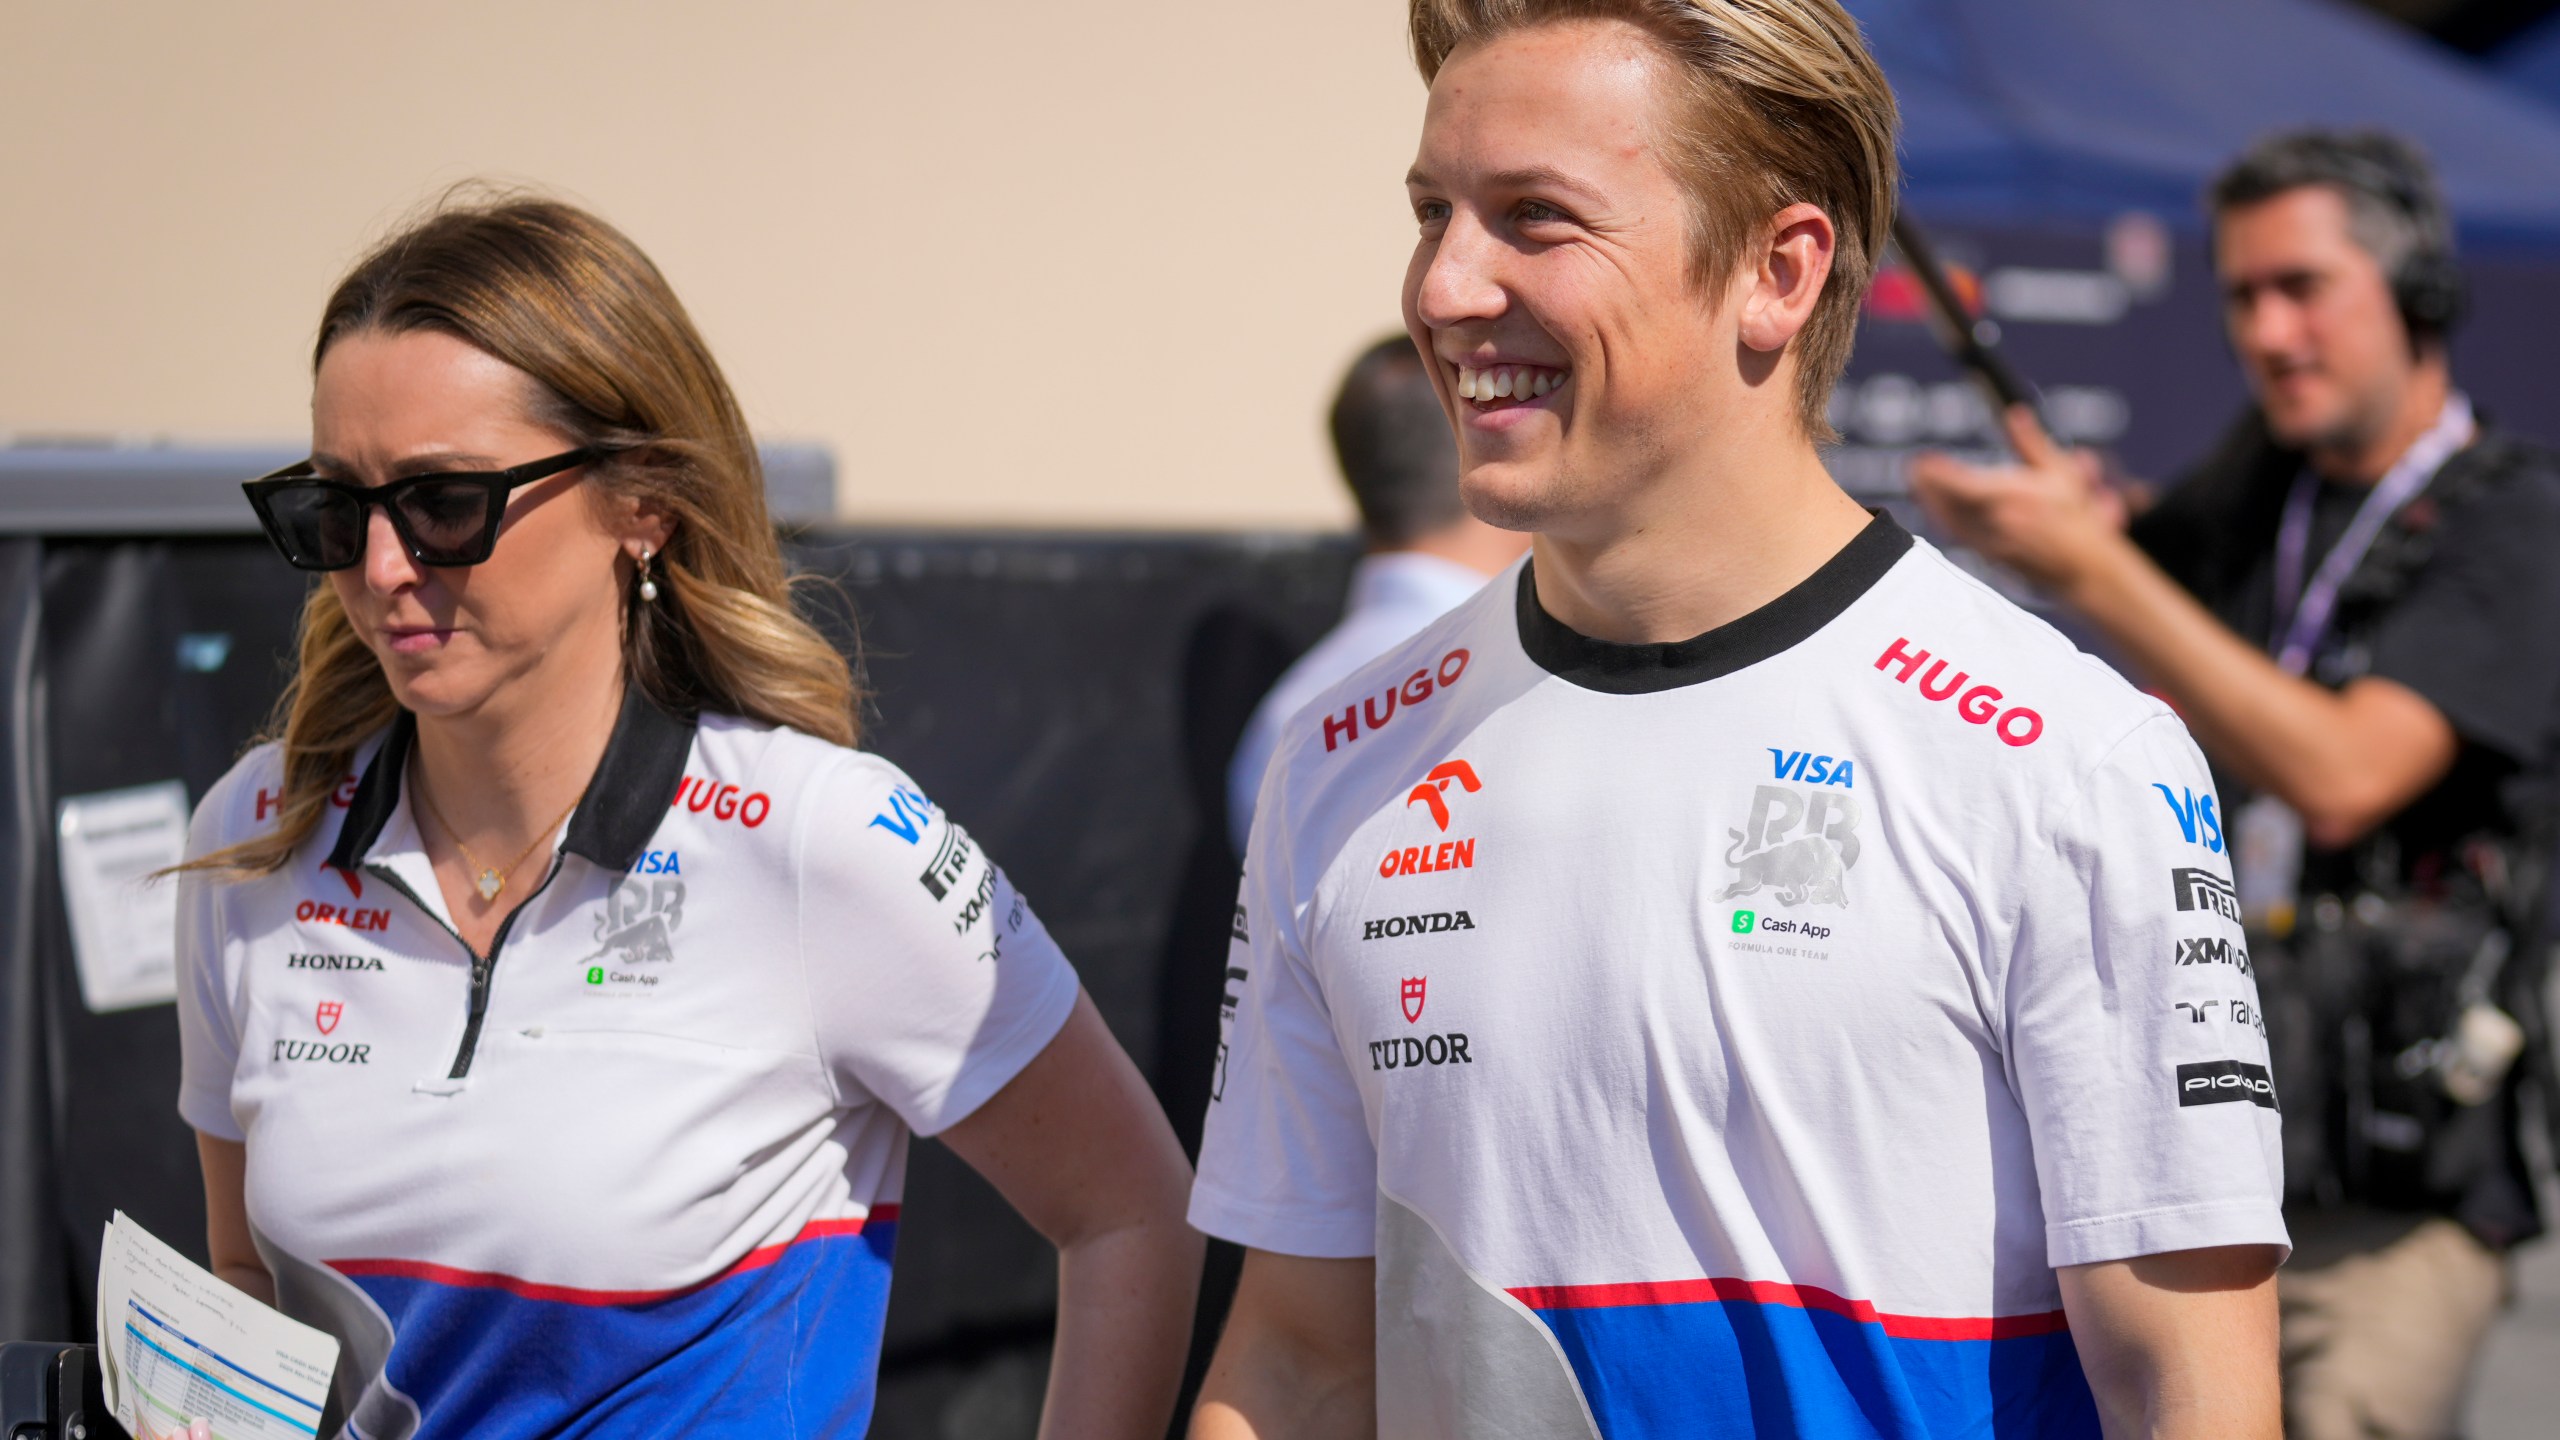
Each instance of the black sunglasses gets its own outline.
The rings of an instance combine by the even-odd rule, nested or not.
[[[512,490],[610,454],[588,446],[500,471],[418,474],[375,486],[316,476],[308,459],[242,484],[243,488],[273,544],[294,567],[310,571],[334,571],[358,565],[365,554],[369,507],[382,506],[408,555],[423,566],[458,567],[485,563],[494,549]]]

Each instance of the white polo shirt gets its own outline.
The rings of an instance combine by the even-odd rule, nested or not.
[[[1610,646],[1572,633],[1541,610],[1527,563],[1300,714],[1274,760],[1247,856],[1222,1044],[1191,1216],[1208,1233],[1282,1254],[1377,1257],[1380,1433],[1414,1437],[2097,1434],[2095,1411],[2062,1314],[2055,1267],[2203,1246],[2284,1243],[2276,1103],[2207,769],[2172,714],[1880,517],[1810,580],[1743,619],[1680,645]]]
[[[181,882],[182,1115],[205,1134],[246,1142],[248,1211],[283,1308],[343,1341],[336,1398],[366,1440],[631,1432],[814,1437],[860,1434],[870,1414],[908,1138],[964,1119],[1044,1048],[1076,1003],[1077,977],[999,869],[892,765],[794,732],[710,715],[697,724],[662,714],[634,692],[551,867],[519,870],[528,894],[479,967],[452,930],[401,781],[413,731],[407,716],[365,750],[329,821],[280,873],[235,884],[192,874]],[[197,855],[258,832],[279,804],[279,752],[270,745],[247,755],[198,806],[190,841]]]

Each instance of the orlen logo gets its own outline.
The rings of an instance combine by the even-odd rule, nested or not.
[[[2002,709],[2003,691],[1987,684],[1968,686],[1969,672],[1957,671],[1940,683],[1948,668],[1943,658],[1932,662],[1929,650],[1910,650],[1907,638],[1896,638],[1874,665],[1879,672],[1898,666],[1897,681],[1908,684],[1924,663],[1930,666],[1918,683],[1922,697],[1935,702],[1955,698],[1957,713],[1970,724],[1990,724],[2002,742],[2017,748],[2033,744],[2040,737],[2044,722],[2038,712],[2020,705]]]
[[[388,908],[375,909],[347,906],[306,898],[297,903],[295,918],[300,923],[331,925],[362,931],[382,931],[388,928],[391,913]],[[337,876],[354,898],[362,899],[363,887],[361,877],[354,873],[323,864],[322,869]]]
[[[670,808],[681,807],[698,814],[706,813],[721,821],[735,820],[750,829],[760,826],[770,814],[770,797],[762,792],[742,793],[738,786],[687,776],[679,784]]]
[[[1454,684],[1463,674],[1471,659],[1469,651],[1460,647],[1445,654],[1434,668],[1419,668],[1397,685],[1391,686],[1381,694],[1348,706],[1338,715],[1327,714],[1322,720],[1323,736],[1327,752],[1360,738],[1363,720],[1371,732],[1386,726],[1394,716],[1400,702],[1408,708],[1425,702],[1438,690]]]
[[[1382,878],[1428,873],[1446,869],[1473,868],[1475,839],[1471,837],[1429,845],[1390,850],[1381,861],[1379,872]],[[1483,787],[1468,761],[1454,759],[1433,768],[1407,796],[1407,808],[1415,804],[1426,804],[1439,830],[1447,830],[1451,817],[1445,794],[1453,781],[1466,793],[1474,793]]]
[[[2173,791],[2166,783],[2153,782],[2152,788],[2159,791],[2173,814],[2187,842],[2202,845],[2211,853],[2220,854],[2224,848],[2224,837],[2216,810],[2216,798],[2208,791],[2200,796],[2185,786]]]

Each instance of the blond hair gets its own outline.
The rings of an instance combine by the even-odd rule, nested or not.
[[[314,370],[336,341],[361,333],[443,332],[509,364],[532,379],[534,416],[580,446],[613,452],[586,470],[597,496],[634,496],[674,522],[658,561],[656,601],[625,600],[622,651],[624,679],[671,713],[716,711],[789,727],[844,746],[856,743],[856,690],[848,662],[793,608],[788,573],[767,514],[760,462],[742,413],[718,365],[661,273],[631,240],[592,214],[553,199],[505,197],[473,203],[448,203],[378,246],[339,283],[325,308],[313,357]],[[256,875],[280,868],[318,827],[360,744],[394,720],[399,708],[378,663],[327,583],[319,583],[303,606],[296,669],[264,737],[281,743],[283,770],[282,810],[275,829],[192,862],[189,867]]]
[[[1687,190],[1693,239],[1692,274],[1702,286],[1730,277],[1777,211],[1801,201],[1823,209],[1837,238],[1829,278],[1797,342],[1796,405],[1802,429],[1819,444],[1838,438],[1825,419],[1830,394],[1851,354],[1860,305],[1887,241],[1896,203],[1896,102],[1852,18],[1833,0],[1410,0],[1410,34],[1415,60],[1428,83],[1456,48],[1530,26],[1577,20],[1615,20],[1643,30],[1673,64],[1681,80],[1672,100],[1680,119],[1661,152]]]

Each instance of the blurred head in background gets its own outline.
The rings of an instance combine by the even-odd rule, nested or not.
[[[1358,508],[1364,538],[1371,553],[1431,550],[1488,571],[1498,570],[1527,546],[1527,536],[1498,530],[1470,515],[1460,494],[1456,445],[1433,378],[1409,337],[1399,334],[1380,339],[1353,361],[1328,414],[1330,434],[1341,472]]]
[[[427,724],[464,723],[480,734],[612,700],[628,683],[672,713],[709,709],[794,727],[843,744],[853,741],[852,683],[844,660],[791,609],[783,561],[767,517],[757,451],[725,378],[662,274],[626,236],[582,209],[542,198],[449,205],[380,244],[339,283],[323,311],[314,357],[312,472],[322,478],[375,488],[412,475],[505,470],[583,450],[592,459],[513,490],[486,560],[458,566],[423,562],[379,505],[363,509],[361,553],[329,570],[305,604],[297,671],[280,708],[288,785],[280,828],[233,859],[249,870],[280,865],[318,822],[355,749],[405,707]]]
[[[1456,427],[1468,504],[1498,524],[1558,534],[1591,527],[1686,473],[1699,453],[1799,449],[1831,439],[1824,408],[1852,345],[1858,308],[1893,215],[1895,100],[1848,15],[1830,0],[1412,0],[1412,40],[1431,93],[1408,191],[1421,232],[1404,288],[1407,320]]]
[[[2387,133],[2304,130],[2273,135],[2252,147],[2215,181],[2208,194],[2228,335],[2274,436],[2287,446],[2343,458],[2385,447],[2419,415],[2430,420],[2444,401],[2446,332],[2460,317],[2461,289],[2450,220],[2427,160],[2412,143]]]

